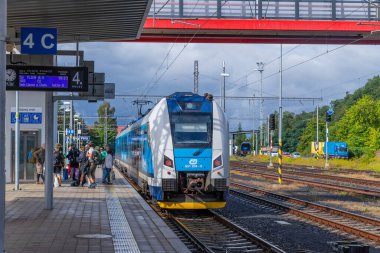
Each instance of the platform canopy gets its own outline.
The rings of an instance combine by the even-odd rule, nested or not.
[[[140,36],[145,20],[151,6],[152,0],[12,0],[8,2],[8,29],[12,35],[9,36],[19,38],[20,27],[27,27],[58,28],[58,38],[60,42],[90,41],[129,40],[134,40]]]

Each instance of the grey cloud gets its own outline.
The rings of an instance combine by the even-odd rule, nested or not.
[[[268,62],[279,57],[280,51],[280,45],[232,44],[189,44],[170,68],[166,70],[168,66],[183,48],[185,44],[175,44],[168,58],[159,71],[157,69],[173,44],[156,43],[82,43],[79,48],[85,51],[85,58],[89,60],[95,60],[96,72],[106,72],[106,81],[116,83],[118,94],[141,94],[145,92],[147,83],[149,85],[148,94],[158,94],[167,95],[176,91],[193,91],[193,61],[198,59],[200,68],[200,93],[209,92],[219,96],[220,90],[222,60],[226,61],[227,72],[231,75],[227,80],[227,95],[245,96],[260,95],[259,72],[253,72],[245,78],[246,73],[255,68],[258,61]],[[363,85],[370,76],[360,79],[349,81],[359,76],[380,70],[378,66],[379,53],[376,46],[348,46],[317,58],[283,73],[283,95],[294,97],[320,97],[322,92],[324,99],[320,104],[328,104],[331,100],[344,97],[346,91],[351,91]],[[284,69],[322,53],[334,49],[338,45],[302,45],[283,57],[283,65]],[[227,105],[227,113],[230,118],[252,118],[252,105],[247,101],[228,100]],[[279,74],[273,76],[263,81],[263,96],[279,96]],[[136,108],[131,105],[132,99],[117,99],[111,103],[116,107],[118,115],[136,115]],[[312,110],[316,104],[309,102],[291,101],[284,101],[284,110],[298,112]],[[95,115],[97,107],[86,102],[79,102],[77,107],[85,114]],[[279,61],[277,60],[264,67],[264,77],[279,72]],[[278,101],[264,101],[265,115],[278,109]],[[252,122],[247,120],[240,120],[245,128],[252,129]],[[290,50],[297,45],[283,45],[283,52]],[[66,49],[74,49],[76,45],[69,44],[60,46]],[[234,119],[230,124],[232,128],[236,128],[239,121]],[[166,71],[164,76],[156,83],[155,71],[158,77]],[[256,118],[258,118],[258,103],[256,103]],[[126,121],[120,121],[121,125]],[[240,78],[238,82],[233,82]]]

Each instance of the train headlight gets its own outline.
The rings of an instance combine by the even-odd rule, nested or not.
[[[187,110],[192,110],[196,109],[196,105],[193,103],[186,103],[185,105]]]
[[[165,166],[173,168],[173,161],[169,158],[166,156],[164,156],[164,164]]]
[[[213,168],[216,168],[221,166],[222,164],[222,160],[221,156],[217,157],[213,162]]]

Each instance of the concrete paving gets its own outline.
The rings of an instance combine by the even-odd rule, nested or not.
[[[33,183],[27,183],[21,184],[22,191],[13,192],[13,185],[6,185],[6,215],[5,246],[6,252],[15,253],[27,253],[60,252],[71,253],[76,252],[80,253],[87,252],[95,253],[128,252],[189,252],[185,245],[179,239],[120,174],[116,171],[116,179],[113,185],[104,185],[98,183],[97,189],[90,189],[86,187],[70,187],[69,183],[65,183],[60,187],[54,189],[54,210],[44,210],[44,186]],[[93,239],[79,238],[77,236],[95,236],[106,237]],[[121,222],[110,222],[110,216],[112,221],[117,217]],[[101,171],[99,168],[96,175],[100,176]]]

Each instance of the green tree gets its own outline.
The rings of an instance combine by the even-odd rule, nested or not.
[[[95,145],[102,146],[108,144],[114,147],[115,140],[117,133],[117,121],[114,116],[115,112],[115,108],[111,106],[109,102],[104,102],[99,107],[97,111],[99,119],[94,124],[94,128],[90,130],[90,136]]]
[[[303,131],[302,135],[299,137],[299,141],[297,147],[297,151],[305,155],[309,155],[311,151],[311,142],[315,142],[316,140],[316,126],[317,122],[316,117],[313,117],[312,119],[307,122],[306,126]],[[318,125],[319,131],[319,142],[324,142],[326,133],[325,128],[325,118],[321,117],[319,117],[319,127]]]
[[[245,133],[238,133],[237,135],[236,133],[235,142],[235,146],[236,144],[239,148],[240,149],[241,144],[247,140],[246,135]],[[241,132],[242,130],[242,126],[240,122],[238,125],[238,132]]]
[[[373,157],[376,150],[380,149],[380,142],[379,138],[380,134],[379,130],[380,120],[380,101],[376,102],[369,96],[365,95],[346,111],[344,115],[331,129],[332,141],[346,141],[350,150],[352,151],[354,155],[358,157],[364,155],[371,157]]]

